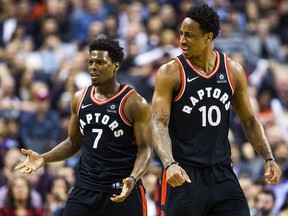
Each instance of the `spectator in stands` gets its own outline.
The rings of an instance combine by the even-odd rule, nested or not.
[[[39,208],[35,208],[32,204],[31,199],[31,186],[30,186],[28,181],[23,177],[18,176],[20,177],[13,178],[10,183],[9,181],[7,195],[5,200],[5,204],[0,210],[0,215],[3,216],[15,216],[25,215],[34,216],[44,216],[44,212],[43,210]]]
[[[27,148],[35,149],[39,152],[44,152],[50,149],[55,146],[58,140],[59,130],[59,115],[54,111],[50,110],[50,105],[51,101],[48,87],[44,83],[38,82],[40,83],[35,83],[36,89],[34,93],[34,102],[36,107],[36,111],[29,112],[25,112],[21,115],[20,122],[20,129],[21,139],[26,149]]]
[[[15,171],[14,169],[15,165],[19,163],[23,158],[20,151],[17,147],[13,147],[9,149],[5,149],[5,153],[1,159],[3,160],[3,167],[1,168],[0,175],[0,187],[5,186],[6,186],[8,182],[12,180],[14,177]]]
[[[70,188],[72,188],[73,184],[74,186],[76,180],[76,176],[75,169],[74,169],[70,166],[62,166],[61,168],[60,166],[56,172],[56,175],[54,176],[59,177],[64,177],[67,181],[69,184]]]
[[[277,213],[272,213],[273,208],[275,204],[275,196],[273,192],[269,190],[262,190],[256,197],[256,203],[255,207],[256,209],[256,213],[251,216],[279,216],[279,214]]]
[[[65,204],[68,197],[68,193],[69,193],[71,188],[68,181],[64,178],[66,177],[55,177],[52,181],[50,188],[47,194],[46,195],[46,201],[44,209],[45,207],[46,216],[50,216],[54,215],[57,210],[57,212],[62,211],[63,214]]]
[[[285,201],[280,210],[280,215],[283,216],[288,216],[288,194],[287,192]]]
[[[264,163],[262,159],[260,157],[254,150],[249,142],[246,142],[241,145],[241,151],[243,166],[247,167],[248,170],[249,168],[250,173],[250,177],[253,181],[259,178],[259,176],[262,176],[264,171],[263,169],[264,165]]]
[[[260,59],[275,59],[279,61],[283,61],[284,57],[283,53],[281,53],[281,41],[279,36],[271,33],[270,28],[270,23],[269,19],[263,16],[258,19],[257,22],[256,30],[256,34],[251,35],[246,38],[246,41],[250,50],[251,54],[254,55]]]
[[[19,163],[23,158],[23,156],[18,148],[9,148],[3,158],[3,168],[1,169],[0,176],[0,207],[4,206],[5,200],[6,196],[7,198],[8,189],[8,185],[12,180],[18,176],[19,176],[15,171],[14,169],[15,165]],[[32,187],[31,190],[31,199],[32,205],[38,208],[40,208],[43,206],[43,202],[39,193],[36,189]],[[32,177],[33,176],[29,177],[31,179]]]
[[[90,25],[92,21],[104,21],[105,16],[107,15],[107,11],[104,5],[102,0],[84,0],[81,5],[78,8],[74,6],[71,12],[71,23],[72,37],[74,41],[78,44],[83,44],[81,43],[86,42],[89,25]]]

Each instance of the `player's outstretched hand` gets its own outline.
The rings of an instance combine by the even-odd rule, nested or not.
[[[185,170],[180,167],[179,165],[175,164],[171,166],[166,170],[166,179],[167,181],[172,187],[181,186],[184,182],[191,183],[191,181]]]
[[[275,161],[270,161],[266,162],[264,167],[265,169],[265,181],[269,184],[277,184],[279,182],[281,175],[281,169],[280,169]]]
[[[127,198],[134,187],[135,186],[135,182],[133,178],[129,177],[128,177],[123,180],[123,188],[120,195],[114,194],[113,195],[110,199],[115,202],[122,202]]]
[[[36,171],[44,165],[44,158],[38,154],[38,153],[31,150],[32,149],[27,150],[25,149],[21,149],[21,152],[27,156],[24,162],[14,168],[17,170],[19,170],[20,173],[25,174],[31,174],[31,173]]]

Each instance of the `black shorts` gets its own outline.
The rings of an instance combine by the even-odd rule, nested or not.
[[[131,192],[129,196],[122,202],[114,202],[110,200],[112,193],[100,192],[89,190],[84,189],[79,187],[74,187],[69,196],[65,208],[63,216],[117,216],[121,215],[130,216],[147,216],[147,206],[144,189],[142,185],[137,185]],[[119,190],[119,194],[122,192]]]
[[[190,183],[185,183],[181,186],[172,188],[166,181],[166,172],[164,171],[162,175],[161,194],[161,216],[237,216],[250,216],[247,200],[230,163],[208,167],[197,167],[182,165],[181,166],[188,174],[192,182]]]

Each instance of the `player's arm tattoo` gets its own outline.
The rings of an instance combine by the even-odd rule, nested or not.
[[[152,132],[155,149],[159,156],[162,162],[164,167],[172,161],[173,161],[172,149],[172,145],[171,140],[169,136],[168,123],[169,125],[169,116],[168,114],[162,115],[162,118],[158,118],[156,113],[153,117],[153,132]]]
[[[252,145],[255,151],[265,160],[272,157],[272,151],[267,139],[265,135],[264,129],[259,120],[255,117],[252,118],[244,123],[245,132],[249,141]]]
[[[255,149],[258,154],[265,160],[269,158],[273,158],[271,150],[266,144],[260,144],[257,149]]]

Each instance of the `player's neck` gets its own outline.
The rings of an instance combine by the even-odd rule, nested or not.
[[[108,99],[112,97],[118,93],[120,89],[120,83],[119,83],[116,81],[112,83],[107,83],[96,86],[95,89],[94,95],[95,99],[99,100],[103,100]]]
[[[189,60],[198,71],[206,75],[208,75],[214,70],[216,62],[217,55],[216,55],[215,51],[211,50],[211,51],[205,53],[205,54],[193,59]]]

